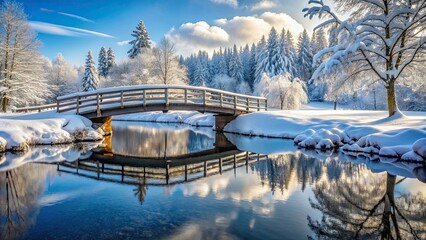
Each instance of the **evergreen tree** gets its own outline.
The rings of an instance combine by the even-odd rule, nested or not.
[[[219,59],[219,69],[218,74],[221,75],[228,75],[228,67],[226,61],[226,59],[225,54],[226,50],[225,48],[225,52],[220,51],[219,56],[220,54]]]
[[[253,43],[251,47],[250,54],[249,69],[250,69],[248,81],[249,85],[253,90],[254,88],[254,84],[256,76],[257,54],[257,49],[255,44]]]
[[[128,43],[133,47],[127,52],[130,59],[131,58],[132,59],[139,55],[144,48],[151,48],[151,44],[149,36],[143,21],[140,21],[136,28],[131,35],[136,38]]]
[[[312,50],[314,55],[328,46],[324,30],[323,28],[320,28],[313,33],[312,42]]]
[[[266,42],[265,37],[263,35],[260,41],[257,45],[256,50],[256,63],[255,80],[255,84],[253,85],[257,85],[261,80],[263,76],[264,70],[266,68],[264,59],[267,58]]]
[[[229,65],[229,76],[233,78],[239,83],[243,81],[243,68],[239,55],[236,45],[234,43],[233,51],[231,54]]]
[[[259,57],[258,62],[258,68],[257,73],[259,74],[260,78],[264,72],[270,77],[276,76],[281,74],[285,72],[284,68],[285,64],[281,53],[276,30],[273,27],[270,32],[268,40],[266,46],[263,50]]]
[[[287,42],[286,33],[284,28],[283,28],[280,35],[279,40],[279,45],[280,53],[282,57],[284,65],[284,71],[291,74],[290,75],[294,74],[293,73],[293,60],[291,54],[290,55],[289,45]]]
[[[300,79],[306,82],[308,82],[310,79],[312,75],[313,71],[313,57],[311,45],[310,40],[308,34],[306,30],[304,30],[304,32],[300,35],[298,43],[298,52],[297,65],[298,69],[297,74]]]
[[[95,64],[92,56],[92,52],[90,51],[89,51],[86,59],[85,66],[85,71],[82,80],[82,90],[85,91],[92,91],[97,89],[99,82],[98,74],[96,70]]]
[[[107,52],[105,48],[103,47],[102,47],[99,53],[98,60],[98,70],[99,76],[104,77],[106,77],[108,73],[108,63]]]
[[[109,73],[112,68],[116,65],[115,60],[115,54],[112,48],[109,48],[107,52],[107,74]]]
[[[240,57],[243,68],[243,78],[245,82],[249,83],[250,81],[250,73],[251,69],[250,62],[251,57],[250,52],[250,48],[248,44],[246,44],[246,45],[242,51],[241,53],[241,57]]]
[[[291,63],[293,67],[291,73],[293,77],[297,75],[297,54],[296,49],[294,43],[294,39],[292,33],[288,30],[287,29],[286,36],[286,41],[288,48],[287,54],[289,54],[289,58],[291,59]]]
[[[197,86],[204,86],[206,85],[206,81],[208,69],[206,67],[203,63],[201,59],[198,59],[197,63],[194,70],[194,79],[192,83],[192,85]]]

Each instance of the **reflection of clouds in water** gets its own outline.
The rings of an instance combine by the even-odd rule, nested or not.
[[[38,204],[41,206],[49,206],[61,203],[64,201],[68,201],[74,198],[80,197],[86,195],[95,195],[100,191],[104,189],[106,187],[93,187],[90,189],[85,188],[84,190],[69,191],[60,193],[58,193],[48,194],[43,196],[38,200]]]
[[[126,156],[145,157],[153,157],[174,156],[183,155],[191,152],[209,149],[214,147],[214,134],[212,138],[211,129],[194,129],[187,126],[177,125],[173,127],[163,128],[158,124],[139,122],[113,122],[112,125],[113,130],[112,145],[112,149],[113,153]]]
[[[229,233],[228,229],[232,222],[236,220],[238,216],[237,212],[233,211],[225,215],[219,214],[208,219],[200,221],[196,223],[192,222],[188,223],[182,227],[175,233],[171,234],[172,236],[165,239],[181,240],[192,239],[190,240],[213,239],[239,239],[230,233]]]
[[[289,187],[283,191],[272,193],[268,183],[262,183],[256,174],[245,174],[247,173],[237,174],[236,178],[229,172],[223,175],[215,175],[208,178],[204,178],[181,186],[183,194],[186,196],[195,196],[203,198],[208,197],[212,197],[218,200],[232,200],[235,204],[250,208],[256,214],[264,216],[270,216],[273,214],[276,201],[280,201],[283,202],[288,200],[294,192],[300,188],[295,174],[291,174]]]

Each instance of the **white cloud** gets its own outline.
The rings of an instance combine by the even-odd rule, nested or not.
[[[285,13],[278,13],[266,12],[260,15],[248,16],[236,16],[231,19],[218,19],[211,25],[205,22],[189,23],[182,24],[178,29],[172,28],[165,36],[175,42],[177,48],[180,53],[186,56],[192,53],[196,53],[200,49],[212,53],[214,49],[221,47],[230,47],[234,44],[241,45],[257,43],[263,34],[267,37],[271,28],[274,27],[279,31],[283,28],[292,32],[296,38],[304,29],[302,25]]]
[[[209,0],[212,2],[219,4],[224,4],[229,5],[233,7],[238,7],[238,1],[236,0]]]
[[[120,41],[116,43],[120,46],[123,46],[128,45],[131,40],[123,40],[125,41]]]
[[[215,26],[211,26],[207,23],[203,21],[199,22],[193,23],[186,23],[181,25],[178,29],[172,28],[166,35],[166,37],[172,40],[177,46],[181,54],[194,52],[200,49],[207,49],[211,50],[215,48],[219,45],[226,45],[229,41],[230,36],[226,31],[219,27]]]
[[[115,38],[112,36],[107,34],[89,30],[78,28],[71,27],[60,25],[52,24],[44,22],[32,21],[30,21],[30,25],[35,31],[49,34],[65,36],[76,37],[89,36],[96,37]]]
[[[65,16],[77,19],[83,21],[88,22],[95,23],[94,21],[84,17],[77,15],[69,13],[62,12],[58,12],[54,10],[45,8],[40,8],[41,11],[46,12],[50,12],[59,14]]]
[[[274,2],[269,0],[261,0],[261,1],[253,5],[251,8],[252,11],[261,10],[270,9],[275,7],[278,5]]]

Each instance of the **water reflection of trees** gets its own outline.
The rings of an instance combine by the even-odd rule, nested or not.
[[[141,125],[127,125],[118,123],[114,123],[113,126],[112,149],[113,153],[120,155],[140,157],[151,157],[176,156],[186,154],[193,151],[199,151],[211,148],[213,148],[214,143],[214,139],[210,138],[206,135],[197,135],[189,129],[178,130],[176,129],[165,129],[157,128]]]
[[[406,179],[386,173],[374,174],[364,165],[348,161],[342,161],[336,156],[319,159],[298,152],[288,154],[273,156],[268,160],[255,163],[251,168],[258,173],[263,184],[268,184],[271,190],[284,192],[297,181],[303,191],[307,185],[311,185],[315,198],[310,200],[311,207],[320,211],[323,217],[318,220],[314,217],[308,216],[309,227],[313,230],[317,238],[323,239],[338,238],[345,239],[368,238],[397,239],[426,239],[426,213],[424,206],[426,198],[421,192],[415,193],[410,192],[403,194],[395,194],[395,187]]]
[[[134,195],[137,198],[141,205],[143,205],[147,191],[148,187],[146,183],[146,178],[139,178],[139,182],[137,186],[133,189]]]
[[[426,239],[426,222],[424,221],[426,214],[422,206],[426,202],[426,198],[420,192],[416,194],[409,193],[395,197],[395,186],[405,180],[405,178],[398,180],[396,176],[388,174],[372,174],[367,168],[361,168],[351,174],[346,174],[337,180],[316,182],[314,189],[315,200],[311,200],[311,206],[320,211],[323,215],[322,219],[318,221],[308,216],[309,225],[318,238],[327,239],[332,238],[349,239],[366,238],[399,239]]]
[[[46,176],[54,171],[54,166],[31,164],[27,164],[20,167],[0,173],[0,212],[1,216],[0,229],[0,239],[12,239],[21,236],[33,223],[36,217],[38,209],[38,198],[42,193]]]
[[[316,182],[320,177],[322,173],[322,166],[321,162],[314,158],[297,152],[296,153],[273,156],[271,160],[257,162],[257,163],[251,166],[253,170],[257,171],[263,184],[270,184],[271,191],[275,192],[277,189],[283,192],[288,189],[291,184],[293,179],[296,178],[302,185],[302,190],[304,190],[307,184]]]

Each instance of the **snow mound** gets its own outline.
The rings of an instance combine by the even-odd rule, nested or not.
[[[426,138],[424,138],[417,140],[413,145],[413,151],[420,156],[424,158],[426,158]]]
[[[24,115],[18,114],[10,116],[4,116],[0,115],[0,149],[21,151],[25,150],[34,145],[45,145],[71,143],[76,141],[99,140],[103,139],[103,134],[99,131],[95,130],[91,127],[92,123],[91,121],[81,116],[73,115],[64,115],[51,112],[50,113],[32,114]]]
[[[303,133],[297,136],[294,141],[298,146],[306,148],[329,149],[336,148],[334,147],[339,147],[342,142],[347,138],[343,133],[343,132],[335,128],[329,130],[325,129],[321,129],[317,131],[310,129],[307,130]]]

